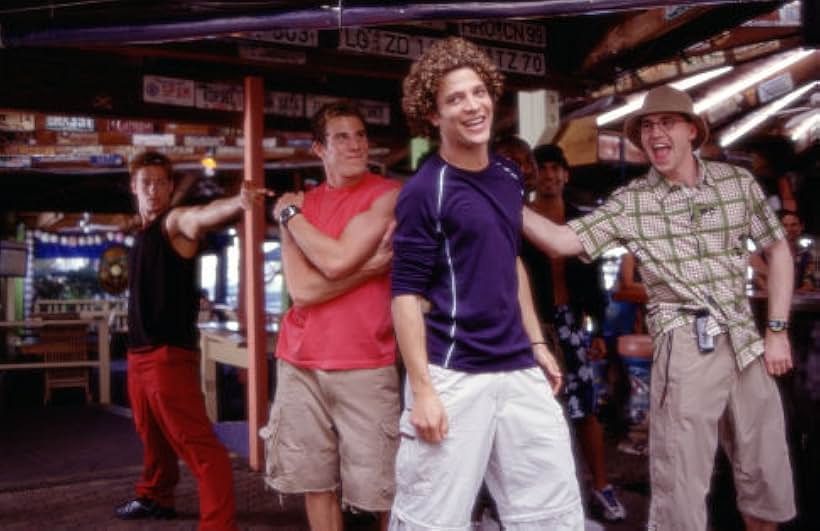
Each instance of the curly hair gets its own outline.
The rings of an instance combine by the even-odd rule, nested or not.
[[[429,121],[429,116],[437,111],[437,92],[442,78],[452,71],[466,67],[475,71],[485,84],[494,102],[498,101],[503,91],[503,76],[489,57],[476,44],[459,37],[450,37],[436,42],[421,55],[412,65],[409,73],[403,81],[402,107],[412,134],[429,137],[433,136],[436,130]]]

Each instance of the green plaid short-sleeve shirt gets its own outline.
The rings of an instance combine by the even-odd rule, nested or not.
[[[747,238],[751,238],[760,249],[784,237],[784,231],[778,219],[767,203],[760,187],[747,170],[724,163],[697,160],[702,177],[700,185],[691,188],[672,184],[653,168],[644,176],[615,191],[604,204],[591,213],[568,224],[577,234],[589,258],[594,259],[613,247],[624,246],[638,258],[640,272],[648,293],[647,322],[650,333],[655,337],[676,327],[693,324],[696,311],[709,310],[707,329],[710,334],[729,333],[741,370],[763,352],[763,344],[755,325],[745,288],[748,261]]]

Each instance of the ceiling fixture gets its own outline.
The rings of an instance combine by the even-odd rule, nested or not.
[[[218,164],[215,158],[215,150],[212,148],[208,148],[204,156],[200,162],[203,168],[204,175],[207,177],[213,177],[217,168]]]
[[[725,134],[720,137],[720,147],[727,147],[762,123],[775,113],[791,104],[813,88],[818,85],[819,81],[812,81],[778,99],[751,113],[741,120]]]
[[[599,115],[596,119],[596,125],[601,126],[613,122],[626,115],[640,108],[647,93],[643,93],[636,95],[627,103],[615,109]],[[732,70],[733,66],[725,66],[697,74],[669,84],[670,86],[679,90],[687,90],[706,82]]]
[[[704,98],[695,103],[694,108],[695,113],[699,114],[724,101],[736,94],[759,82],[812,54],[815,50],[808,50],[800,48],[790,52],[776,56],[769,60],[759,68],[723,87],[711,93]]]

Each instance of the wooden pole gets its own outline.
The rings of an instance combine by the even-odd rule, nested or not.
[[[252,210],[246,212],[243,227],[243,241],[242,266],[245,284],[244,288],[248,359],[248,393],[249,465],[252,470],[260,470],[263,463],[263,450],[258,434],[259,429],[265,421],[268,400],[266,340],[264,302],[263,270],[264,208],[262,203],[256,203]],[[262,77],[248,76],[244,80],[244,179],[259,187],[264,186],[264,165],[262,149],[264,92]]]

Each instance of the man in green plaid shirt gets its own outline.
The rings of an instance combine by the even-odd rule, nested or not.
[[[692,101],[686,93],[664,86],[649,91],[641,108],[627,119],[623,133],[645,152],[651,164],[650,172],[615,191],[602,207],[561,227],[524,208],[524,234],[541,249],[553,255],[581,255],[592,260],[613,247],[624,246],[637,257],[648,295],[647,324],[654,343],[650,417],[650,471],[652,491],[648,528],[662,530],[706,530],[707,521],[706,501],[717,445],[720,441],[733,464],[738,504],[748,530],[772,530],[795,515],[793,485],[780,398],[772,376],[780,376],[792,368],[790,345],[786,329],[793,286],[793,266],[782,227],[752,175],[744,169],[723,163],[702,161],[694,152],[708,137],[707,124],[693,112]],[[745,290],[748,259],[747,238],[765,251],[770,265],[767,331],[763,340],[758,333]]]

